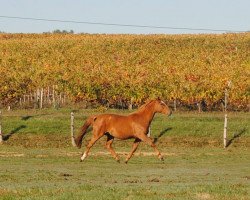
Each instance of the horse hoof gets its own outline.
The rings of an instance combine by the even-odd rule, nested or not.
[[[128,161],[126,159],[125,164],[128,164]]]
[[[160,155],[158,156],[159,160],[164,161],[164,160],[163,156]]]
[[[119,159],[115,161],[119,162],[117,163],[120,163],[120,160]]]

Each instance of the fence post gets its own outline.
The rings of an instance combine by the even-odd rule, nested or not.
[[[130,112],[133,108],[133,97],[132,99],[131,97],[130,102],[128,106],[128,110],[130,110]]]
[[[42,87],[40,90],[40,103],[39,101],[40,105],[39,107],[40,107],[41,110],[43,107],[43,92],[44,94],[43,89]]]
[[[224,120],[224,124],[223,139],[223,145],[225,149],[227,146],[227,102],[228,92],[226,87],[225,92],[224,107],[224,113],[225,111]]]
[[[72,146],[75,147],[76,145],[74,135],[74,112],[71,112],[71,138]]]
[[[55,93],[55,85],[53,85],[52,88],[52,103],[54,108],[56,108],[56,104]]]
[[[176,112],[177,111],[177,107],[176,98],[174,100],[174,111]]]
[[[0,145],[3,141],[2,134],[2,112],[0,109]]]
[[[227,84],[227,86],[225,90],[224,109],[225,114],[224,117],[224,124],[223,139],[223,145],[225,149],[227,146],[227,127],[228,121],[227,112],[228,96],[228,90],[231,86],[231,81],[228,81]]]
[[[225,92],[224,105],[224,111],[226,114],[227,110],[228,98],[228,91],[226,87]]]
[[[225,114],[224,123],[224,128],[223,139],[223,143],[225,149],[227,146],[227,114]]]
[[[202,110],[201,107],[201,103],[199,102],[197,102],[198,111],[200,114]]]

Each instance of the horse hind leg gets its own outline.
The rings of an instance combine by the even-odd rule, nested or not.
[[[141,141],[140,139],[136,138],[133,144],[132,150],[131,151],[127,157],[125,161],[126,165],[127,164],[129,160],[133,155],[135,151],[136,151],[138,146]]]
[[[88,155],[91,148],[96,142],[99,138],[100,139],[103,135],[104,134],[95,134],[95,132],[93,132],[93,135],[91,139],[86,147],[86,149],[82,156],[81,155],[80,161],[82,162]]]
[[[106,147],[110,152],[111,154],[117,162],[120,162],[120,158],[119,157],[116,153],[112,147],[112,144],[114,140],[114,137],[108,134],[107,133],[107,138]]]

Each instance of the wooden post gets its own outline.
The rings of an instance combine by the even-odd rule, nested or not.
[[[223,139],[223,145],[225,149],[227,146],[227,127],[228,121],[227,112],[228,96],[229,96],[228,94],[228,90],[231,86],[231,81],[228,81],[227,86],[225,90],[225,97],[224,101],[225,99],[224,106],[224,113],[225,111],[224,124]]]
[[[74,114],[75,113],[71,112],[71,138],[72,146],[75,147],[76,145],[74,135]]]
[[[53,107],[55,108],[56,107],[55,96],[55,86],[53,84],[52,91],[52,97]]]
[[[224,123],[224,128],[223,139],[223,143],[225,149],[227,146],[227,114],[225,114]]]
[[[34,93],[35,97],[35,101],[34,108],[37,109],[38,108],[39,110],[40,106],[40,99],[41,101],[40,96],[40,89],[36,89],[36,92]]]
[[[35,96],[36,102],[35,103],[36,107],[34,108],[39,109],[40,93],[39,89],[36,89],[36,93]]]
[[[44,108],[43,107],[43,88],[41,88],[40,91],[40,103],[39,101],[40,105],[40,109]]]
[[[197,103],[198,111],[200,114],[201,112],[201,103],[199,102]]]
[[[131,97],[130,102],[128,106],[128,110],[129,108],[130,112],[133,108],[133,97],[132,99]]]
[[[228,91],[229,90],[225,89],[225,93],[224,106],[224,111],[227,112],[227,107],[228,101],[227,103],[228,99],[227,101],[228,95]]]
[[[48,85],[47,92],[47,104],[50,104],[50,87]]]
[[[177,109],[176,97],[174,100],[174,111],[178,110]]]
[[[19,102],[21,108],[22,106],[22,98],[19,98]]]
[[[2,134],[2,111],[0,111],[0,145],[3,141]]]
[[[66,94],[64,94],[63,99],[65,105],[66,103]]]
[[[225,89],[225,93],[224,106],[224,110],[225,114],[224,119],[224,124],[223,139],[223,145],[225,149],[227,146],[227,101],[228,93],[227,89]]]

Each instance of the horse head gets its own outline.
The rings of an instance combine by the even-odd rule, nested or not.
[[[168,115],[169,117],[172,113],[172,112],[170,108],[160,99],[158,98],[159,99],[154,100],[154,106],[155,112],[156,112]]]

